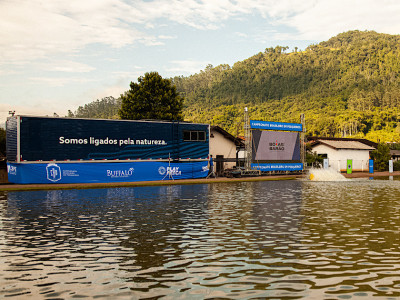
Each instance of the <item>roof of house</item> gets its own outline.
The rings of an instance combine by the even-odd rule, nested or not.
[[[390,155],[393,156],[400,156],[400,150],[390,150]]]
[[[370,146],[363,143],[359,141],[351,140],[332,140],[318,139],[311,144],[312,147],[318,145],[318,144],[322,144],[335,149],[340,150],[338,149],[365,150],[375,150],[376,148]]]
[[[319,140],[330,141],[356,141],[374,148],[376,149],[378,145],[378,144],[372,141],[366,139],[350,138],[342,138],[326,137],[322,137],[308,136],[307,139],[311,144]]]
[[[211,126],[211,131],[213,131],[213,130],[220,133],[221,134],[226,138],[230,140],[236,144],[238,146],[243,146],[243,142],[241,138],[235,137],[220,127],[218,126]]]

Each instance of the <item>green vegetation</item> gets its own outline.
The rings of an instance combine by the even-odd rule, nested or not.
[[[184,100],[183,115],[185,120],[200,123],[208,123],[222,127],[233,135],[243,134],[243,117],[244,107],[248,106],[251,119],[290,122],[299,122],[301,112],[306,115],[306,128],[309,135],[336,137],[357,137],[379,142],[400,142],[400,136],[400,52],[400,35],[381,34],[371,31],[349,31],[341,34],[317,45],[312,45],[303,51],[287,52],[288,48],[280,46],[270,48],[232,66],[222,65],[215,67],[209,65],[200,73],[187,77],[175,77],[170,80]],[[110,114],[99,116],[88,112],[96,106],[100,109],[104,99],[78,109],[74,116],[83,116],[87,113],[92,117],[108,118]],[[136,84],[132,88],[121,97],[126,97],[136,91]],[[120,99],[114,101],[116,106],[121,106]],[[139,117],[150,118],[160,118],[146,115]],[[116,118],[115,109],[111,115]],[[144,108],[141,103],[137,109]],[[156,105],[152,110],[159,109]]]
[[[0,157],[5,156],[6,154],[6,130],[2,128],[0,128]]]
[[[374,169],[380,171],[388,171],[389,161],[391,158],[389,145],[382,143],[378,144],[378,148],[370,153],[371,159],[374,159]]]
[[[119,111],[119,116],[123,119],[139,120],[140,119],[171,120],[170,121],[178,120],[183,120],[182,111],[184,99],[177,93],[175,86],[171,85],[171,81],[167,79],[163,79],[157,72],[150,72],[138,78],[138,83],[131,82],[130,86],[130,90],[121,95],[122,103],[121,108]]]
[[[307,166],[310,166],[318,168],[322,167],[323,162],[323,158],[315,152],[313,152],[310,144],[307,144],[306,147],[306,162]]]
[[[400,137],[400,127],[398,122],[400,98],[400,36],[356,31],[350,31],[339,35],[317,45],[311,45],[305,51],[286,53],[287,47],[270,48],[230,67],[226,64],[215,67],[209,66],[198,74],[187,77],[174,77],[173,82],[185,98],[185,119],[203,121],[222,126],[231,133],[235,134],[243,112],[242,108],[248,105],[252,119],[279,121],[299,121],[301,113],[305,113],[308,134],[315,135],[337,137],[346,136],[363,137],[376,141],[398,141]]]
[[[121,98],[116,99],[111,96],[90,103],[83,106],[79,106],[77,110],[73,112],[69,110],[68,113],[68,117],[85,118],[111,119],[119,119],[118,112],[121,106]]]

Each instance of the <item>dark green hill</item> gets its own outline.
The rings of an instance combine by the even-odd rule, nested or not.
[[[242,114],[244,106],[248,106],[253,119],[297,122],[301,113],[306,113],[307,127],[309,134],[333,136],[365,136],[374,140],[399,140],[400,130],[397,126],[398,108],[400,101],[400,35],[381,34],[371,31],[366,32],[350,31],[339,35],[317,45],[311,45],[304,51],[287,53],[287,47],[267,48],[263,53],[259,53],[243,61],[235,63],[233,67],[222,65],[215,67],[209,66],[198,74],[187,77],[176,77],[172,79],[178,90],[185,96],[186,102],[185,114],[186,119],[198,122],[209,122],[216,125],[221,125],[234,134],[241,132]]]
[[[311,45],[305,50],[288,52],[288,47],[279,46],[270,48],[232,66],[227,65],[209,66],[199,73],[188,77],[176,77],[171,79],[185,99],[184,118],[188,121],[207,123],[220,126],[235,135],[243,133],[243,107],[248,106],[251,119],[290,122],[299,122],[301,112],[305,114],[307,131],[309,135],[332,136],[348,136],[363,137],[376,141],[391,141],[400,142],[400,112],[398,108],[400,104],[400,35],[379,34],[373,31],[350,31],[338,35],[317,45]],[[70,112],[70,116],[104,118],[116,118],[121,101],[110,96],[81,107],[74,113]]]

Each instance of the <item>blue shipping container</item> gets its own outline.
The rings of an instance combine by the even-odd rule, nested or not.
[[[157,169],[158,174],[162,174],[158,170],[164,168],[169,170],[171,163],[178,163],[181,173],[189,174],[181,178],[199,178],[208,172],[202,171],[185,172],[188,170],[203,170],[209,155],[209,125],[180,122],[137,121],[125,120],[109,120],[15,116],[7,119],[7,156],[9,164],[9,181],[17,183],[68,182],[100,182],[154,180],[159,180],[161,176],[151,175],[153,171],[146,173],[142,169]],[[132,168],[136,170],[133,175],[111,180],[110,176],[101,177],[114,169],[122,174]],[[63,179],[57,180],[49,180],[48,172],[50,164],[57,164]],[[39,172],[38,178],[45,178],[45,180],[30,178]],[[93,170],[93,174],[88,176],[86,170]],[[108,165],[110,160],[114,162],[115,166]],[[103,174],[96,178],[96,172]],[[57,168],[50,168],[55,173]],[[62,169],[67,166],[67,171]],[[103,163],[93,164],[100,161]]]

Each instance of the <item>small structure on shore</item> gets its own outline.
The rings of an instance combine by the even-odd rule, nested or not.
[[[396,162],[394,161],[399,161],[400,159],[400,150],[390,150],[390,154],[393,161]]]
[[[329,161],[329,166],[334,169],[340,172],[346,171],[347,167],[347,160],[352,160],[352,171],[368,171],[370,152],[376,149],[377,144],[368,140],[364,139],[338,138],[314,137],[309,137],[308,140],[313,151],[323,158],[327,158]]]
[[[225,170],[230,168],[243,166],[244,162],[244,143],[242,139],[235,137],[220,127],[218,126],[210,126],[210,156],[211,154],[215,163],[214,168],[215,173],[219,176],[223,175],[224,171]]]

